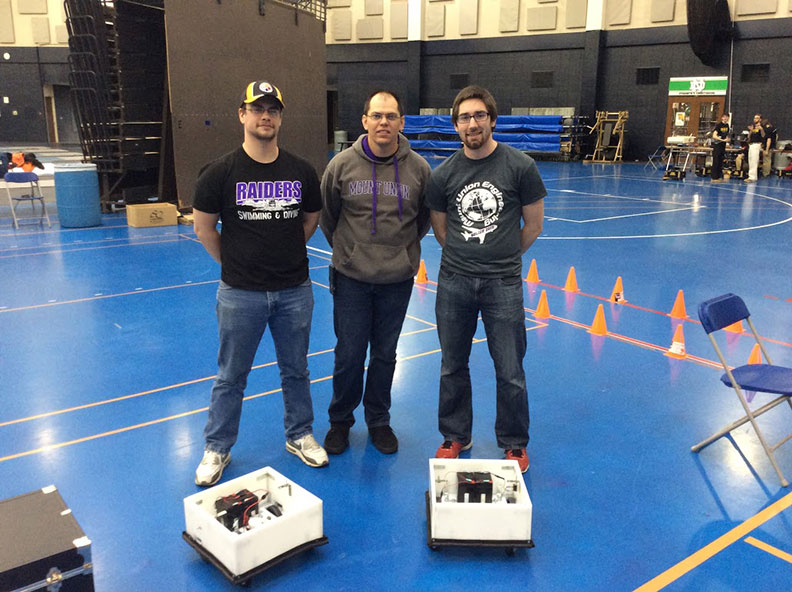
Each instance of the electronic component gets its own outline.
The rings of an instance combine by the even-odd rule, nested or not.
[[[457,472],[457,502],[478,503],[492,503],[493,483],[491,473],[487,472]]]
[[[228,530],[235,531],[248,525],[249,518],[253,515],[258,514],[259,497],[245,488],[234,494],[221,497],[215,500],[216,517]]]

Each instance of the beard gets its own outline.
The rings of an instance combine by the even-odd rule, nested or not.
[[[489,135],[485,129],[481,129],[480,132],[470,137],[466,132],[462,139],[464,145],[470,149],[475,150],[481,148],[482,145],[488,141]]]

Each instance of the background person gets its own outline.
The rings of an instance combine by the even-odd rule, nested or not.
[[[758,169],[760,153],[763,148],[765,132],[761,122],[762,118],[761,114],[755,114],[753,121],[747,128],[749,134],[748,141],[748,159],[749,171],[748,178],[745,179],[745,182],[756,182],[758,179]]]
[[[729,115],[725,112],[721,117],[721,121],[715,126],[711,134],[712,140],[712,161],[711,178],[712,182],[717,183],[722,182],[723,172],[723,164],[726,148],[729,143],[729,135],[730,131],[729,120]]]

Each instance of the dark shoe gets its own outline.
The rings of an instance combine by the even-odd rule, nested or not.
[[[342,453],[348,448],[349,442],[349,435],[350,427],[342,424],[332,424],[325,438],[324,445],[325,451],[330,454],[337,455]]]
[[[394,454],[398,449],[398,440],[390,426],[386,425],[369,428],[369,435],[374,446],[383,454]]]
[[[466,446],[449,440],[445,440],[441,446],[437,450],[435,456],[437,458],[454,459],[458,458],[460,453],[463,451],[469,450],[472,446],[472,440]]]

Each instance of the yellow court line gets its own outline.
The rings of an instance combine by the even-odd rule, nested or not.
[[[435,330],[435,327],[429,327],[421,329],[420,329],[408,332],[404,332],[400,334],[400,337],[409,336],[421,333]]]
[[[214,375],[202,378],[157,388],[141,392],[72,407],[7,421],[0,423],[0,427],[21,423],[94,407],[140,397],[207,381],[215,379],[218,375]],[[277,361],[272,361],[251,367],[251,371],[275,365]],[[326,354],[332,352],[333,348],[316,352],[309,353],[308,357]]]
[[[792,505],[792,492],[788,494],[712,542],[638,588],[633,592],[652,592],[660,590],[702,564],[727,547],[745,536],[750,532],[788,508]]]
[[[36,454],[50,451],[101,438],[126,432],[141,428],[193,415],[208,410],[208,406],[201,408],[125,427],[68,441],[46,446],[31,450],[3,457],[0,457],[0,462],[2,462]],[[281,388],[252,395],[243,398],[243,402],[275,393],[280,392]],[[311,384],[331,379],[333,375],[317,379],[311,380]]]
[[[146,289],[139,290],[128,292],[89,297],[71,300],[54,302],[13,308],[4,309],[0,310],[0,313],[14,312],[61,305],[68,304],[80,303],[97,300],[154,292],[180,288],[204,285],[219,282],[219,280],[208,280],[201,282],[193,282],[177,285]]]
[[[406,313],[405,317],[418,322],[423,323],[431,327],[436,328],[437,325],[435,324],[415,316]]]
[[[101,438],[131,431],[137,429],[193,415],[208,410],[208,406],[201,408],[121,428],[97,434],[42,447],[18,453],[0,457],[0,463],[11,460],[50,451]],[[441,352],[440,349],[433,350],[399,358],[398,361],[405,361]],[[280,388],[244,397],[243,402],[280,392]],[[324,377],[311,380],[310,384],[314,384],[332,379],[332,374]],[[474,344],[485,340],[474,340]]]
[[[787,562],[792,563],[792,555],[766,543],[750,536],[743,541],[754,546],[770,554]]]

